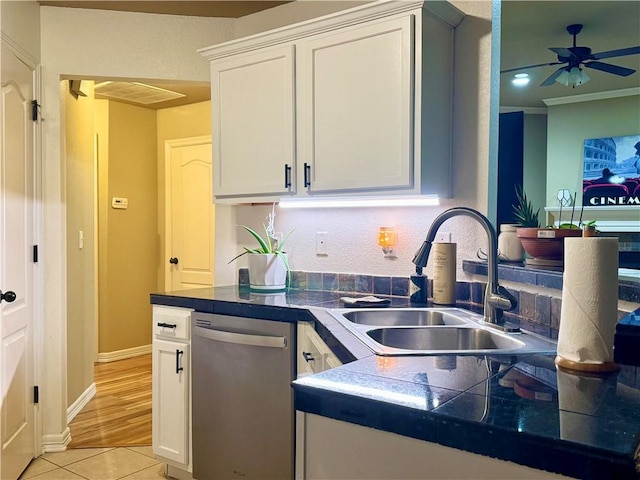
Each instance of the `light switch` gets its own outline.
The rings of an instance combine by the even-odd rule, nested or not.
[[[81,229],[78,233],[78,247],[80,250],[83,249],[84,243],[84,237],[83,232]]]

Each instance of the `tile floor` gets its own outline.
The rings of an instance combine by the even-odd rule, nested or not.
[[[72,449],[62,452],[47,453],[34,460],[20,478],[20,480],[30,479],[37,480],[43,479],[50,480],[118,480],[122,479],[135,480],[144,480],[165,479],[164,472],[164,464],[153,457],[151,446],[145,447],[90,448],[82,449]]]

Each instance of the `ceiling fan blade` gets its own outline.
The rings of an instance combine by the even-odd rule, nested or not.
[[[565,58],[569,58],[573,57],[578,58],[570,49],[561,47],[552,47],[548,48],[555,53],[560,57]]]
[[[549,86],[553,84],[558,76],[565,70],[565,67],[562,67],[558,69],[548,77],[545,81],[540,84],[540,86]]]
[[[567,62],[552,62],[550,63],[546,63],[531,65],[514,68],[505,70],[501,70],[500,73],[507,73],[511,72],[518,71],[544,66],[557,65],[562,64]]]
[[[635,70],[627,68],[596,61],[592,61],[584,64],[584,66],[609,73],[621,76],[628,76],[636,72]]]
[[[640,54],[640,45],[635,47],[630,47],[592,54],[591,59],[597,60],[602,59],[629,55]]]

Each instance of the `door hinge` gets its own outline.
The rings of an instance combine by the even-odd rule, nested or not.
[[[33,389],[33,403],[35,404],[39,404],[39,386],[34,386]]]
[[[38,263],[38,245],[33,245],[33,263]]]
[[[38,114],[40,109],[40,105],[39,105],[37,100],[32,100],[32,119],[33,121],[37,121],[38,119]]]

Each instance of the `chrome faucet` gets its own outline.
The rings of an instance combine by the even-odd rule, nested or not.
[[[488,282],[486,288],[484,300],[484,321],[490,325],[509,331],[517,331],[519,329],[505,326],[502,313],[516,308],[517,300],[503,287],[498,284],[498,254],[497,237],[495,229],[486,217],[474,209],[463,207],[454,207],[443,212],[433,222],[422,245],[413,258],[413,262],[416,266],[416,271],[418,275],[422,274],[423,269],[426,265],[433,241],[437,232],[442,224],[450,218],[461,215],[473,218],[482,225],[488,237],[489,245],[487,256],[488,266]]]

